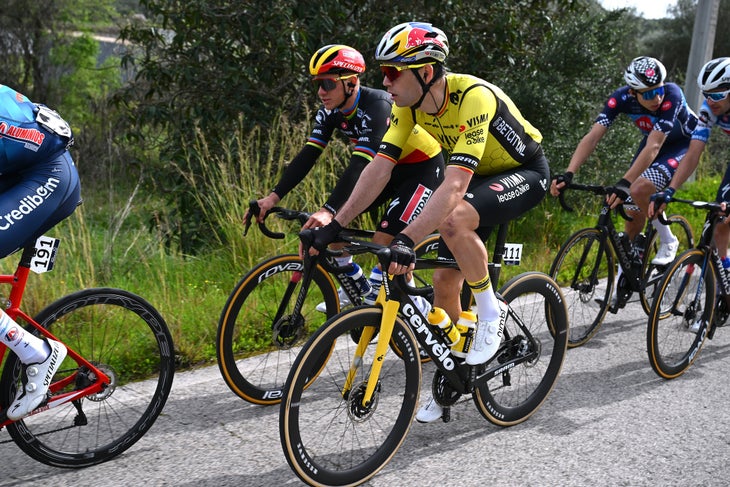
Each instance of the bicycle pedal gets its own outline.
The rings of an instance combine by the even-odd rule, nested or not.
[[[450,415],[451,408],[449,407],[443,407],[442,417],[441,418],[444,423],[447,423],[451,421],[451,413]]]

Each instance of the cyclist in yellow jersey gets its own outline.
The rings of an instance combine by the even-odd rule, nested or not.
[[[449,153],[444,179],[416,219],[394,238],[390,246],[392,258],[388,272],[401,274],[413,269],[415,260],[413,245],[435,229],[441,233],[440,257],[454,257],[462,270],[438,269],[434,275],[435,305],[445,309],[453,322],[458,319],[460,311],[459,293],[464,279],[471,288],[477,305],[478,321],[474,343],[465,360],[468,365],[482,365],[495,354],[501,341],[506,313],[506,305],[497,300],[488,275],[488,256],[484,243],[493,227],[514,219],[539,203],[546,194],[550,170],[540,144],[541,136],[538,130],[526,121],[509,97],[499,88],[476,77],[446,72],[444,64],[449,51],[448,39],[442,31],[428,23],[408,22],[390,29],[381,40],[375,53],[384,74],[384,84],[394,101],[390,128],[383,138],[378,154],[363,172],[352,194],[331,223],[315,231],[314,251],[321,250],[334,240],[338,232],[367,205],[395,167],[408,134],[417,124],[433,135]],[[417,421],[430,422],[442,417],[442,407],[432,399],[416,415]]]
[[[350,46],[334,44],[319,48],[310,59],[309,70],[322,105],[317,112],[313,129],[305,145],[285,169],[279,181],[268,195],[258,200],[260,211],[258,219],[262,221],[265,214],[301,182],[310,171],[336,131],[350,139],[353,147],[348,166],[320,209],[313,213],[303,228],[317,227],[328,224],[352,191],[362,171],[375,156],[383,135],[389,127],[392,101],[387,92],[361,85],[359,77],[367,68],[360,52]],[[404,149],[397,159],[398,167],[370,205],[373,210],[388,202],[387,210],[379,219],[373,242],[386,246],[415,217],[443,178],[444,162],[440,146],[426,131],[414,126],[404,141]],[[370,272],[370,284],[363,287],[367,302],[375,301],[382,277],[377,267]],[[339,293],[341,307],[350,304],[347,295],[340,288]],[[351,256],[337,257],[340,265],[351,263]],[[326,311],[325,303],[319,303],[318,311]],[[248,221],[253,216],[247,213],[243,220]]]

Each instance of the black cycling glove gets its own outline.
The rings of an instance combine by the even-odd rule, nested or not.
[[[561,193],[568,189],[568,187],[572,181],[574,176],[574,172],[566,171],[564,174],[558,175],[554,178],[556,184],[565,183],[565,185],[557,190]]]
[[[414,242],[407,236],[399,232],[394,238],[389,247],[391,254],[391,263],[395,262],[396,263],[407,267],[416,262],[416,257],[414,249],[413,251]]]
[[[663,204],[668,204],[672,199],[675,192],[673,188],[668,187],[661,191],[656,193],[650,196],[650,200],[654,202],[657,207],[661,206]]]
[[[610,194],[614,194],[623,201],[626,201],[630,196],[630,187],[631,183],[623,178],[619,181],[612,187],[607,188],[609,193]]]
[[[342,229],[340,223],[333,219],[330,223],[322,227],[317,227],[312,229],[312,234],[314,238],[311,245],[320,252],[325,250],[329,244],[337,240],[339,234]]]

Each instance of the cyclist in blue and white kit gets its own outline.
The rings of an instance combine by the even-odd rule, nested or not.
[[[4,85],[0,85],[0,259],[27,245],[72,213],[81,201],[79,177],[68,148],[74,143],[70,126],[54,111],[42,105],[32,103],[27,97]],[[0,309],[0,341],[16,354],[24,365],[25,372],[22,376],[22,384],[7,411],[7,417],[15,421],[27,415],[45,401],[48,387],[46,379],[53,376],[66,355],[66,347],[59,342],[39,338],[25,331]]]
[[[625,70],[624,77],[627,84],[612,93],[589,133],[585,135],[577,147],[564,174],[554,179],[551,188],[552,196],[558,196],[566,183],[570,182],[578,169],[588,158],[619,114],[624,113],[632,120],[643,136],[629,169],[613,188],[613,193],[606,199],[612,208],[625,201],[633,202],[641,212],[628,212],[633,220],[625,223],[625,230],[632,241],[641,232],[646,221],[651,196],[667,186],[688,150],[692,134],[697,124],[697,117],[688,105],[680,87],[674,83],[665,83],[666,70],[662,63],[653,57],[636,57]],[[660,244],[656,257],[651,262],[656,265],[666,265],[675,258],[679,241],[671,232],[670,228],[656,220],[651,221],[658,233]]]
[[[674,194],[696,169],[701,155],[709,139],[713,127],[718,127],[721,131],[730,136],[730,92],[730,57],[722,57],[707,62],[700,71],[697,82],[703,94],[704,100],[699,112],[699,122],[692,135],[692,140],[684,160],[666,189],[652,196],[652,202],[648,216],[652,217],[654,212],[662,211]],[[723,263],[727,264],[727,250],[730,243],[730,219],[726,219],[723,224],[716,226],[714,237],[719,256],[723,259]],[[730,163],[717,191],[716,202],[730,202]]]

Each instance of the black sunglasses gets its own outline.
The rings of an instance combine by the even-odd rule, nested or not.
[[[327,92],[334,90],[338,84],[335,82],[357,76],[356,74],[351,74],[335,78],[317,78],[311,79],[317,89],[321,88]]]

